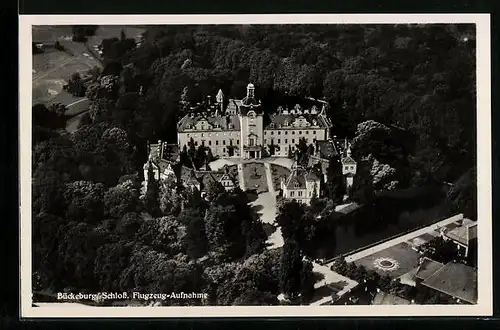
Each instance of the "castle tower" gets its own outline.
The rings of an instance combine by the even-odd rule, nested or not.
[[[243,158],[250,159],[256,158],[258,159],[262,157],[263,143],[263,111],[260,102],[255,99],[255,87],[251,82],[247,86],[247,93],[246,97],[242,99],[239,108],[239,117],[241,130],[240,145],[241,154]]]
[[[216,100],[219,105],[219,109],[221,114],[223,113],[224,107],[224,95],[221,89],[220,88],[216,96]]]

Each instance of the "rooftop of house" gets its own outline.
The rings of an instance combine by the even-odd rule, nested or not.
[[[443,264],[433,260],[426,257],[424,257],[419,267],[417,267],[417,271],[415,275],[415,277],[419,279],[424,280],[426,279],[444,266]]]
[[[306,183],[309,182],[315,182],[319,181],[319,178],[313,172],[307,171],[300,169],[296,169],[291,172],[285,183],[286,188],[289,189],[293,190],[298,189],[306,189]]]
[[[320,140],[320,141],[316,141],[316,145],[315,156],[320,158],[323,159],[328,159],[330,158],[338,155],[338,152],[332,140]]]
[[[348,155],[348,156],[342,158],[341,161],[343,165],[355,165],[356,163],[356,162],[352,157]]]
[[[381,291],[377,293],[372,302],[373,305],[409,305],[412,303],[411,302],[407,300],[385,292]]]
[[[450,262],[435,272],[422,282],[423,285],[451,296],[473,304],[477,303],[477,269],[460,263]]]
[[[452,239],[452,240],[464,245],[468,245],[470,241],[477,238],[477,223],[472,221],[468,219],[464,219],[462,225],[455,228],[445,233],[445,237]]]
[[[282,113],[271,115],[269,122],[264,129],[270,130],[275,129],[282,129],[284,130],[312,128],[325,129],[330,126],[327,118],[321,114],[294,114],[290,113],[286,114]]]
[[[215,112],[193,113],[188,114],[181,119],[177,124],[178,128],[178,132],[182,132],[190,130],[196,130],[205,131],[220,130],[224,131],[231,130],[231,131],[236,130],[236,131],[240,130],[240,124],[239,119],[237,115],[227,115],[217,114]]]

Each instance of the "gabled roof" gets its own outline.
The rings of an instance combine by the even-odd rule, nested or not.
[[[307,126],[310,128],[316,127],[320,129],[329,127],[328,123],[322,114],[278,114],[270,116],[270,123],[263,128],[266,129],[301,129],[301,127],[296,127],[292,125],[298,117],[302,117],[312,126]],[[316,125],[313,123],[316,122]],[[284,124],[287,123],[287,125]]]
[[[195,115],[188,114],[181,119],[177,125],[179,133],[188,129],[192,129],[199,121],[207,121],[211,126],[212,124],[214,130],[220,129],[221,131],[228,130],[240,130],[240,126],[239,119],[237,115],[211,115],[204,113],[193,114]],[[218,128],[214,127],[218,126]]]
[[[288,189],[305,189],[306,186],[305,181],[306,183],[304,176],[297,173],[297,171],[293,171],[290,175],[286,183],[287,190]]]
[[[475,221],[473,224],[469,224],[466,222],[461,226],[455,228],[445,233],[445,236],[459,243],[468,246],[470,241],[477,238],[477,224]]]
[[[182,165],[180,172],[179,177],[182,182],[186,184],[199,184],[199,181],[194,170],[190,168],[183,166]]]
[[[423,285],[451,296],[473,304],[477,304],[477,269],[460,263],[450,262],[437,271],[421,283]]]
[[[373,300],[372,304],[375,305],[407,305],[411,304],[409,300],[404,299],[383,291],[379,291],[376,295]]]
[[[330,158],[338,155],[337,151],[332,140],[321,140],[320,141],[316,141],[316,153],[317,157],[324,159],[330,159]]]
[[[433,260],[426,257],[424,257],[421,264],[420,265],[417,269],[417,271],[415,275],[416,278],[423,280],[427,279],[430,276],[436,272],[444,266],[443,264]]]
[[[347,156],[343,158],[342,157],[341,161],[343,165],[353,165],[357,164],[355,160],[352,157],[348,156]]]

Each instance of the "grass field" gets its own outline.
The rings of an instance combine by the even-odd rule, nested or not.
[[[71,103],[79,99],[68,98],[63,95],[62,100],[52,101],[55,97],[62,93],[62,87],[73,73],[78,72],[82,73],[96,66],[101,66],[99,59],[92,57],[88,50],[84,44],[71,41],[72,30],[70,26],[33,26],[32,31],[33,41],[52,44],[58,41],[66,48],[68,52],[58,51],[52,48],[48,48],[44,53],[33,55],[32,70],[33,70],[32,83],[32,104],[51,102],[60,102],[64,104]],[[119,37],[122,29],[128,37],[133,38],[144,32],[143,28],[120,26],[100,26],[97,30],[95,36],[89,37],[88,42],[89,46],[99,45],[103,39],[115,37]]]
[[[260,163],[250,163],[243,165],[243,174],[245,182],[245,187],[250,190],[255,189],[259,193],[268,191],[267,181],[264,164]]]
[[[375,270],[381,275],[387,275],[393,278],[398,277],[417,267],[419,254],[411,248],[411,246],[405,242],[396,245],[370,255],[356,261],[355,262],[356,265],[363,265],[366,269]],[[387,270],[381,269],[377,266],[377,262],[386,258],[395,261],[395,267]]]

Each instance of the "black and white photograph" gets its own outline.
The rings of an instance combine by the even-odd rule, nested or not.
[[[234,15],[105,17],[95,16],[23,16],[20,25],[21,103],[21,281],[23,314],[36,317],[105,316],[221,316],[486,315],[491,312],[491,167],[489,15]]]

